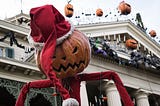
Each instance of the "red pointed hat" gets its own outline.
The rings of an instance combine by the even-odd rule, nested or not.
[[[57,39],[63,36],[66,36],[67,33],[70,33],[71,27],[70,23],[67,21],[65,19],[61,13],[54,7],[51,5],[44,5],[44,6],[33,8],[30,10],[31,24],[31,35],[34,41],[35,42],[42,43],[46,43],[46,42],[50,36],[50,35],[55,36],[56,36]]]
[[[65,19],[61,13],[54,7],[51,5],[44,5],[44,6],[33,8],[30,10],[31,24],[30,23],[31,30],[30,34],[33,41],[34,41],[34,45],[35,44],[43,43],[44,44],[42,49],[41,54],[40,60],[41,66],[44,72],[47,76],[49,78],[55,83],[55,85],[60,92],[61,92],[64,99],[65,99],[69,98],[69,94],[67,90],[64,88],[62,86],[59,80],[56,76],[52,68],[52,58],[54,54],[57,43],[58,40],[63,41],[68,36],[72,33],[72,29],[71,24],[67,21]]]
[[[30,11],[31,22],[30,24],[31,30],[30,34],[32,38],[34,43],[36,44],[43,43],[42,56],[42,60],[44,54],[46,56],[44,61],[42,62],[43,64],[47,57],[53,57],[57,42],[57,40],[63,38],[63,39],[68,37],[65,36],[69,36],[71,29],[71,24],[67,21],[65,19],[61,13],[54,7],[51,5],[44,5],[44,6],[33,8]],[[47,63],[46,65],[48,65]]]

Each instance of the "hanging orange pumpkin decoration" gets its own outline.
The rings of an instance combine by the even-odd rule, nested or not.
[[[65,5],[64,12],[65,12],[65,16],[70,18],[71,17],[73,16],[74,8],[73,10],[73,5],[72,5],[68,3],[69,4]]]
[[[156,31],[155,30],[151,30],[149,33],[151,37],[155,37],[156,35]]]
[[[73,76],[77,73],[81,72],[88,66],[90,59],[90,48],[88,40],[89,39],[82,34],[82,33],[77,30],[75,30],[72,35],[71,35],[62,43],[58,45],[57,45],[55,53],[53,57],[52,66],[54,71],[55,71],[58,78],[66,78],[72,76]],[[40,62],[40,56],[37,56],[38,65],[41,70],[40,65],[41,67],[39,60]]]
[[[130,49],[136,49],[138,44],[136,40],[132,39],[128,39],[127,41],[126,39],[126,47]]]
[[[102,9],[98,8],[96,11],[96,16],[97,16],[101,17],[103,14],[103,13]]]
[[[131,10],[131,6],[127,3],[126,3],[123,1],[121,2],[120,3],[118,7],[118,8],[122,15],[126,15],[130,14]]]

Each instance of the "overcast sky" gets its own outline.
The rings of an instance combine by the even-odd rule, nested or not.
[[[152,29],[156,30],[158,37],[159,40],[160,38],[160,11],[159,13],[160,7],[160,0],[123,0],[126,2],[130,4],[132,8],[131,14],[135,15],[136,13],[140,13],[142,17],[142,20],[144,24],[144,26],[148,28],[148,31]],[[23,12],[29,14],[29,11],[31,8],[47,4],[53,4],[63,15],[64,11],[64,7],[67,3],[68,0],[5,0],[1,0],[0,7],[0,19],[3,19],[7,17],[11,17],[15,15],[20,13],[20,12],[22,8]],[[74,7],[75,12],[77,11],[101,8],[105,11],[111,10],[117,8],[119,4],[122,0],[72,0],[71,3]],[[157,38],[156,36],[155,40]],[[22,1],[22,3],[20,2]]]

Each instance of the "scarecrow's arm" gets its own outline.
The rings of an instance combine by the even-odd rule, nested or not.
[[[24,106],[24,104],[27,94],[28,93],[30,88],[42,88],[53,87],[54,85],[51,80],[37,80],[39,81],[35,81],[27,83],[23,86],[21,90],[17,100],[15,106]]]

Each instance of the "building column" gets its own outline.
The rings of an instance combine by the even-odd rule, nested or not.
[[[136,102],[137,106],[151,106],[149,104],[148,97],[148,93],[141,89],[139,90],[135,93]]]
[[[107,102],[108,106],[122,106],[120,96],[118,91],[113,81],[111,80],[107,82],[104,86],[106,93],[107,98]]]
[[[88,98],[86,86],[86,81],[82,81],[81,83],[80,92],[81,102],[81,106],[89,106]]]

